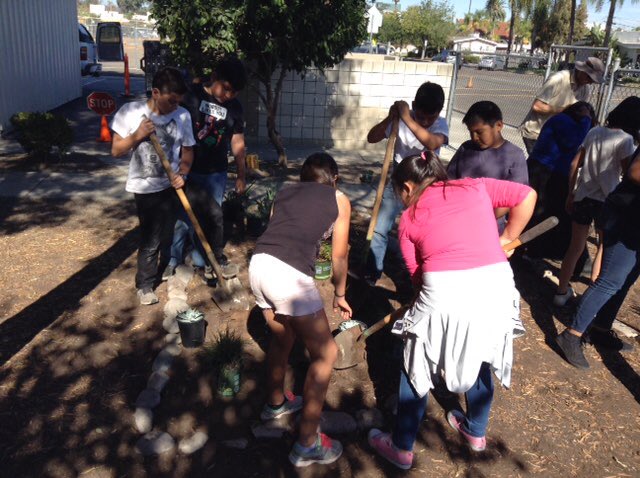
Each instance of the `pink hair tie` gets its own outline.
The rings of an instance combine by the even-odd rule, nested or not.
[[[428,158],[426,154],[428,152],[425,150],[423,150],[420,155],[423,160],[426,161],[428,160]]]

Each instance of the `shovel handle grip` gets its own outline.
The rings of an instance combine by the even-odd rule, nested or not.
[[[370,336],[383,328],[390,323],[395,321],[406,313],[408,307],[400,307],[400,308],[388,314],[382,319],[366,329],[363,332],[358,338],[357,340],[366,340]]]

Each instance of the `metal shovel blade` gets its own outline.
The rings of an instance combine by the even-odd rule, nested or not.
[[[234,277],[229,279],[224,279],[225,283],[219,282],[217,286],[212,293],[212,298],[222,312],[229,312],[233,310],[249,310],[250,306],[250,302],[245,288],[237,277]]]
[[[334,369],[339,370],[350,368],[355,366],[364,360],[365,344],[365,340],[357,340],[362,333],[360,327],[352,327],[337,334],[334,339],[338,347],[338,357],[333,367]]]

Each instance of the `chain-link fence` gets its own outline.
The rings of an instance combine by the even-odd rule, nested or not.
[[[626,98],[632,96],[640,96],[640,69],[619,69],[614,66],[614,72],[610,80],[607,97],[603,107],[602,118],[604,120],[607,114]]]

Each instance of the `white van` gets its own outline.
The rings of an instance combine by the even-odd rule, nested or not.
[[[95,42],[92,36],[86,27],[78,22],[79,33],[80,53],[80,68],[82,76],[85,76],[90,74],[94,76],[99,76],[102,70],[102,65],[98,61],[97,50]]]

